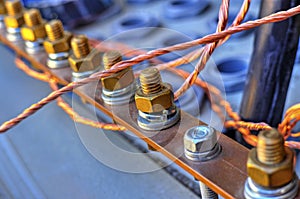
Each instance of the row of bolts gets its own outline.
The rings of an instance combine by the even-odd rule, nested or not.
[[[42,18],[38,9],[31,9],[24,11],[21,2],[17,0],[4,1],[0,0],[0,22],[2,29],[6,28],[6,35],[8,40],[14,42],[20,39],[25,40],[26,51],[30,54],[34,54],[46,50],[48,57],[47,64],[49,68],[56,69],[71,66],[73,73],[73,81],[87,77],[100,69],[101,53],[94,49],[93,52],[88,42],[88,38],[84,35],[72,36],[72,34],[64,30],[61,21],[57,20],[53,20],[47,23]],[[102,98],[104,102],[110,105],[121,105],[131,102],[135,93],[136,104],[139,111],[138,122],[139,126],[145,130],[160,130],[168,128],[176,124],[180,119],[180,112],[174,104],[174,98],[171,86],[162,82],[159,71],[153,68],[149,68],[142,71],[140,78],[141,87],[137,88],[132,69],[128,68],[102,80]],[[293,165],[294,153],[288,148],[284,146],[284,141],[280,133],[276,129],[261,131],[258,136],[258,143],[257,148],[252,149],[249,154],[247,165],[249,176],[245,184],[244,193],[245,198],[253,199],[256,198],[293,198],[297,195],[298,189],[298,179],[294,171],[294,165],[284,173],[289,176],[286,181],[271,178],[267,179],[263,177],[264,175],[259,176],[259,167],[264,167],[270,170],[277,168],[281,163]],[[218,142],[217,133],[213,128],[205,125],[200,125],[187,130],[184,136],[184,153],[187,161],[200,162],[211,161],[218,158],[222,151],[222,147]],[[102,58],[105,69],[108,69],[118,62],[122,61],[122,57],[120,53],[116,51],[105,52]],[[218,198],[218,195],[205,185],[204,183],[200,182],[200,187],[202,198]],[[160,98],[171,102],[155,108],[156,104],[153,104],[153,97]],[[72,54],[68,54],[71,46]],[[121,83],[123,78],[125,78],[125,83]],[[258,169],[252,169],[258,165]],[[275,184],[270,183],[275,180]],[[265,181],[269,181],[267,186]]]

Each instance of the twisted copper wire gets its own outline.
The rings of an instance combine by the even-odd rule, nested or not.
[[[278,125],[278,129],[283,135],[286,138],[290,136],[297,137],[299,137],[300,135],[299,133],[293,134],[292,131],[293,129],[300,120],[300,103],[292,106],[286,111],[283,121]]]
[[[187,78],[183,84],[174,94],[175,99],[176,99],[186,91],[193,84],[194,84],[200,72],[204,67],[212,54],[217,47],[218,41],[215,42],[208,45],[204,47],[203,53],[201,55],[200,59],[195,68],[193,72]],[[226,27],[228,20],[229,9],[229,5],[230,1],[228,0],[223,0],[219,11],[219,19],[217,27],[216,33],[222,32]]]
[[[230,35],[229,35],[224,38],[223,39],[205,46],[203,53],[194,70],[182,85],[175,93],[175,98],[177,98],[187,91],[190,87],[192,85],[195,83],[196,79],[199,74],[204,68],[210,57],[213,53],[215,49],[229,39]],[[234,27],[241,23],[243,21],[246,14],[248,12],[251,1],[252,0],[245,0],[239,12],[239,13],[230,27]],[[221,7],[219,15],[219,21],[220,23],[220,19],[227,20],[226,17],[228,18],[228,10],[229,2],[223,2],[224,5],[222,6]],[[225,29],[226,25],[219,23],[217,29],[217,33],[220,32]],[[224,12],[227,11],[227,13]]]
[[[192,62],[193,61],[200,57],[204,51],[204,47],[201,48],[187,54],[182,57],[166,63],[161,63],[154,67],[158,68],[160,70],[164,70],[171,67],[175,67]],[[233,27],[239,25],[244,19],[248,11],[250,6],[251,0],[244,0],[243,4],[239,12],[234,21],[231,25],[230,27]],[[221,40],[218,41],[217,47],[221,45],[229,39],[230,35],[227,36]],[[181,92],[184,93],[184,92],[185,91]]]
[[[297,6],[286,11],[282,11],[275,13],[263,18],[252,21],[249,21],[237,26],[231,27],[219,33],[215,33],[196,40],[167,47],[150,51],[146,53],[135,57],[130,60],[123,61],[115,65],[110,69],[105,71],[95,73],[89,77],[78,81],[79,82],[73,82],[62,88],[53,92],[46,97],[41,100],[37,103],[32,105],[26,109],[20,114],[15,118],[3,123],[0,127],[0,132],[4,132],[13,127],[28,117],[33,114],[47,104],[59,97],[65,93],[69,92],[76,88],[91,82],[97,81],[101,78],[106,77],[132,65],[137,64],[145,60],[149,59],[174,51],[181,50],[198,45],[208,43],[215,42],[229,35],[246,30],[257,27],[263,24],[282,21],[288,18],[296,15],[300,13],[300,6]]]
[[[228,128],[237,128],[235,129],[241,128],[245,128],[245,129],[258,131],[259,130],[269,130],[273,128],[271,127],[267,124],[262,122],[258,123],[247,122],[241,121],[234,121],[230,120],[232,121],[228,121],[225,123],[225,127]]]
[[[131,47],[125,44],[119,42],[111,41],[107,42],[105,41],[101,41],[93,39],[89,39],[89,41],[92,47],[102,52],[105,52],[117,49],[123,56],[130,57],[139,56],[137,55],[145,54],[146,52],[145,50],[139,49],[134,49]],[[161,64],[162,62],[160,60],[156,59],[151,59],[150,61],[154,64]]]
[[[88,119],[81,116],[75,111],[72,109],[68,103],[64,101],[62,97],[59,97],[55,100],[57,101],[57,105],[63,109],[75,122],[90,126],[95,128],[99,128],[107,130],[119,131],[123,131],[127,129],[126,128],[115,124],[104,123]],[[58,87],[57,82],[53,76],[45,71],[44,73],[37,72],[29,68],[21,59],[17,58],[16,58],[15,62],[17,67],[20,69],[29,76],[41,81],[47,82],[52,89],[53,91],[58,90]]]
[[[57,105],[63,109],[70,117],[72,119],[76,122],[79,123],[90,126],[95,128],[99,128],[107,130],[118,131],[122,131],[126,130],[126,128],[122,126],[115,124],[104,123],[100,122],[85,118],[81,116],[71,108],[69,104],[64,101],[62,97],[60,97],[56,99],[57,103]],[[54,90],[58,90],[57,82],[53,79],[50,79],[49,83],[50,87]]]
[[[222,121],[225,121],[225,116],[220,107],[219,105],[218,107],[218,101],[223,99],[221,95],[221,93],[217,88],[210,84],[206,82],[205,82],[199,78],[197,78],[195,82],[195,84],[204,90],[211,103],[211,107],[214,112],[218,114]],[[168,68],[169,71],[180,76],[184,79],[185,79],[191,74],[183,70],[175,68]]]

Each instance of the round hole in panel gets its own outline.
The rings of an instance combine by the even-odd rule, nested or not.
[[[171,19],[177,19],[181,18],[192,17],[200,14],[204,12],[209,6],[209,1],[205,0],[171,0],[166,3],[163,9],[165,14],[165,17]]]

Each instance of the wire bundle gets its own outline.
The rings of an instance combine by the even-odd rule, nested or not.
[[[19,58],[16,59],[16,65],[28,75],[42,81],[48,82],[53,92],[35,104],[26,109],[19,115],[15,118],[3,123],[0,127],[0,133],[5,132],[36,112],[44,106],[52,101],[56,100],[58,105],[75,121],[81,123],[95,127],[111,130],[125,130],[125,128],[114,124],[107,124],[91,120],[79,116],[60,96],[76,88],[99,79],[113,74],[121,70],[139,63],[146,60],[151,60],[159,70],[168,70],[181,76],[186,79],[182,86],[175,92],[175,98],[177,98],[187,91],[194,83],[203,88],[210,100],[212,109],[218,114],[220,118],[225,120],[225,116],[221,109],[225,109],[226,113],[231,119],[225,122],[225,128],[234,128],[238,130],[249,144],[256,146],[257,141],[257,137],[251,133],[251,130],[259,130],[272,128],[268,124],[262,123],[254,123],[241,121],[239,115],[233,111],[229,103],[223,99],[221,93],[217,88],[198,78],[199,73],[202,71],[210,57],[216,48],[224,43],[232,34],[251,29],[264,24],[282,21],[300,13],[300,6],[295,7],[288,10],[278,12],[257,20],[241,23],[244,19],[250,6],[251,0],[244,0],[243,4],[233,23],[226,29],[228,18],[230,0],[222,0],[219,12],[219,19],[216,33],[208,35],[202,38],[179,44],[146,52],[142,50],[137,50],[130,48],[124,44],[114,42],[109,46],[95,40],[90,40],[92,45],[105,51],[118,47],[121,51],[130,49],[130,56],[136,56],[131,59],[117,63],[111,69],[95,73],[89,77],[69,84],[58,90],[58,84],[54,77],[45,70],[42,74],[31,69]],[[292,130],[300,119],[300,103],[291,107],[286,113],[282,123],[278,126],[278,130],[283,134],[285,139],[291,136],[295,137],[299,137],[300,133],[292,133]],[[175,51],[182,50],[200,45],[201,44],[207,44],[207,45],[188,54],[182,57],[167,63],[164,63],[152,58]],[[188,72],[178,69],[175,67],[197,60],[195,59],[200,58],[193,72],[189,74]],[[300,142],[286,141],[286,145],[291,147],[300,149]]]

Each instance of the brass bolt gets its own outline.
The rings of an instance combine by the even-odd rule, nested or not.
[[[105,91],[112,92],[118,90],[123,89],[131,85],[135,81],[133,72],[131,67],[129,67],[122,70],[107,77],[101,79],[104,92]],[[104,67],[106,70],[111,68],[112,66],[121,61],[122,61],[122,56],[120,52],[114,50],[104,53],[103,55],[102,62],[103,60]]]
[[[259,161],[265,164],[270,165],[277,164],[281,162],[282,162],[286,155],[284,147],[284,140],[282,136],[277,130],[274,129],[266,131],[262,131],[258,136],[257,153],[257,157]]]
[[[73,36],[72,34],[64,30],[62,23],[60,20],[52,20],[46,24],[45,27],[46,33],[48,37],[48,38],[45,39],[44,43],[44,47],[47,53],[49,54],[53,54],[62,53],[60,52],[68,53],[70,49],[70,43]]]
[[[68,58],[70,66],[75,73],[79,73],[96,70],[99,66],[101,61],[101,55],[99,51],[95,50],[91,51],[91,48],[89,44],[88,38],[84,35],[78,35],[74,37],[73,37],[71,41],[71,45],[73,52],[73,54]]]
[[[172,126],[178,122],[180,118],[180,113],[178,109],[174,103],[174,95],[172,91],[172,87],[170,84],[162,82],[162,80],[158,69],[154,68],[147,68],[141,72],[140,77],[140,81],[141,87],[136,90],[135,97],[135,103],[138,110],[139,115],[137,119],[138,125],[142,128],[146,130],[159,130],[168,128]]]
[[[7,14],[10,16],[15,16],[21,13],[22,13],[23,8],[21,2],[18,0],[9,0],[5,2],[5,6],[7,11]]]
[[[247,164],[247,168],[248,176],[258,185],[268,188],[272,188],[279,187],[283,186],[288,183],[293,179],[294,175],[294,166],[293,162],[294,158],[294,152],[289,148],[284,146],[284,140],[281,134],[275,128],[270,130],[265,130],[260,132],[258,136],[258,140],[257,147],[252,149],[249,153]]]
[[[42,18],[39,10],[37,9],[31,9],[29,10],[24,13],[24,17],[25,23],[28,27],[31,27],[39,25],[43,23],[43,19]]]
[[[37,9],[28,9],[24,14],[25,25],[21,28],[21,33],[23,40],[27,41],[34,42],[40,39],[44,39],[46,36],[45,26],[45,22],[42,18],[39,10]]]
[[[158,69],[154,68],[147,68],[142,71],[140,75],[140,79],[141,87],[136,91],[135,98],[136,106],[139,111],[146,113],[152,113],[157,112],[155,113],[161,112],[165,110],[167,110],[172,107],[174,107],[174,94],[173,94],[171,85],[166,83],[163,83],[159,72]]]
[[[140,81],[143,93],[146,95],[150,94],[154,94],[160,92],[162,89],[161,85],[162,83],[161,77],[159,72],[158,69],[154,68],[149,68],[144,70],[143,70],[141,74],[140,75]]]
[[[7,14],[4,19],[4,22],[7,28],[15,29],[19,28],[24,24],[23,9],[21,2],[18,0],[8,0],[10,1],[5,1],[5,6],[7,13]]]
[[[293,198],[297,195],[298,189],[298,178],[295,173],[294,168],[294,151],[289,148],[284,146],[284,141],[283,137],[278,130],[274,129],[264,130],[259,133],[258,138],[257,147],[250,150],[248,157],[247,164],[247,172],[249,177],[245,184],[244,194],[245,198],[263,198],[279,198],[286,199]]]
[[[111,68],[111,67],[117,63],[122,61],[122,54],[121,56],[120,52],[116,51],[112,50],[114,51],[109,51],[104,54],[103,56],[103,60],[104,68],[107,70]]]
[[[64,37],[64,29],[61,21],[59,20],[53,20],[49,22],[45,25],[46,32],[48,37],[50,41],[55,41]]]
[[[75,37],[71,40],[71,46],[74,54],[76,58],[80,59],[85,57],[90,53],[91,49],[89,44],[88,39],[85,35],[79,35]]]
[[[5,15],[7,13],[6,10],[4,0],[0,0],[0,15]]]

